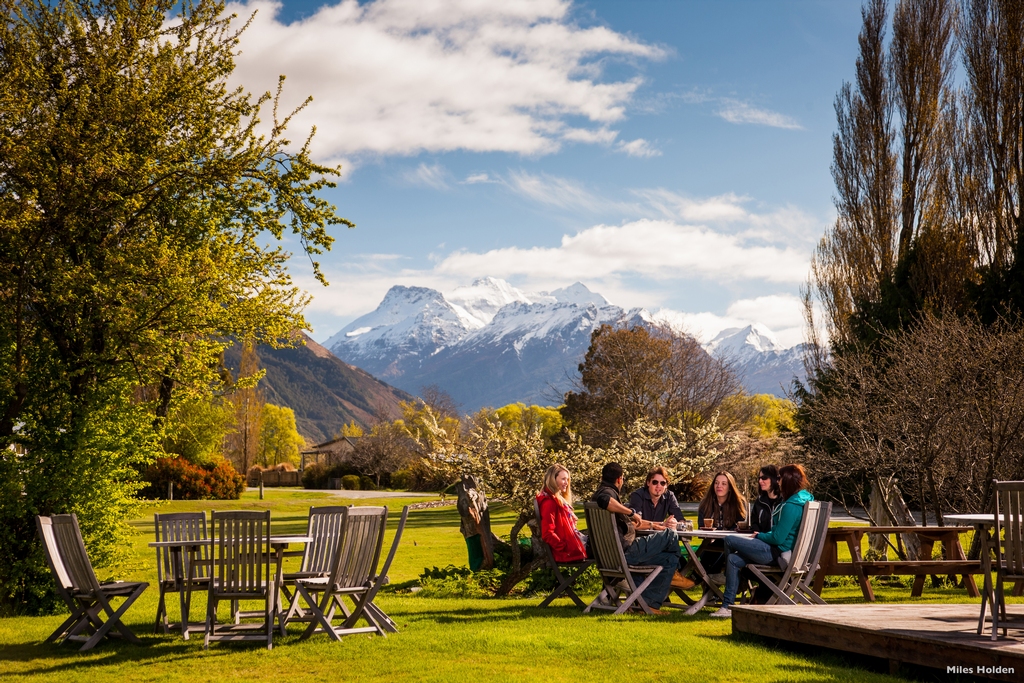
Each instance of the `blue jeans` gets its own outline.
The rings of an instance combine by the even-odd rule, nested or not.
[[[735,602],[738,589],[740,572],[748,563],[757,564],[772,564],[774,560],[772,553],[772,546],[755,538],[731,536],[725,538],[725,547],[727,555],[725,574],[726,578],[723,603],[723,607],[731,607]]]
[[[644,536],[638,536],[624,554],[627,563],[634,565],[657,565],[663,567],[661,571],[642,593],[643,600],[653,609],[658,609],[667,597],[674,572],[679,567],[680,551],[678,539],[675,532],[670,529]],[[646,577],[642,575],[633,575],[634,581],[639,584]]]

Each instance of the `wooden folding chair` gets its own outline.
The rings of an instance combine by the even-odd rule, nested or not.
[[[546,598],[540,603],[539,607],[545,607],[551,604],[554,599],[563,595],[570,598],[579,608],[585,608],[586,605],[573,590],[573,586],[576,581],[587,568],[594,564],[595,560],[586,560],[578,562],[559,563],[554,558],[551,548],[539,535],[537,539],[541,554],[547,566],[552,572],[558,584]],[[538,528],[541,523],[540,505],[535,498],[534,507]]]
[[[100,583],[97,579],[83,541],[77,518],[74,514],[36,518],[60,594],[68,604],[73,614],[48,638],[47,643],[59,638],[83,642],[80,652],[91,649],[105,636],[121,637],[133,643],[142,642],[122,622],[122,616],[149,585],[144,582],[120,582]],[[110,602],[115,598],[124,598],[123,602],[116,611]],[[90,635],[82,635],[82,631],[89,631]]]
[[[389,554],[380,572],[377,568],[384,537],[388,512],[386,507],[356,507],[348,509],[343,538],[337,549],[329,576],[298,578],[295,583],[297,592],[309,606],[311,622],[300,639],[305,639],[317,633],[324,633],[337,642],[342,636],[357,633],[375,633],[382,636],[397,630],[393,621],[373,603],[376,594],[387,581],[387,573],[397,551],[408,515],[408,505],[403,510]],[[336,614],[339,610],[345,618],[339,627],[333,623]],[[369,624],[364,627],[355,627],[360,618]],[[351,610],[343,600],[346,596],[353,604]]]
[[[262,511],[246,511],[212,512],[210,521],[213,531],[213,577],[210,584],[204,644],[205,650],[211,641],[220,640],[234,641],[251,640],[265,641],[268,650],[272,648],[272,640],[276,615],[276,586],[273,573],[270,539],[270,510]],[[217,624],[217,606],[222,599],[234,602],[258,600],[264,602],[263,624],[237,623],[240,618],[258,616],[259,612],[237,613],[235,623]]]
[[[622,614],[634,606],[638,607],[646,614],[655,614],[642,597],[642,593],[662,570],[662,566],[629,565],[626,561],[612,513],[600,508],[596,502],[588,502],[584,505],[591,548],[595,556],[598,570],[602,578],[603,590],[585,609],[583,613],[589,613],[594,609],[612,610],[616,614]],[[643,582],[638,586],[634,583],[633,574],[647,575]],[[607,605],[601,603],[601,599],[605,594],[611,604]],[[621,597],[622,592],[626,594],[625,598]]]
[[[329,576],[340,545],[343,539],[348,510],[347,506],[310,507],[306,535],[313,539],[305,547],[301,554],[302,559],[299,571],[284,574],[282,584],[279,588],[288,600],[288,609],[280,618],[282,635],[284,635],[286,624],[290,621],[310,621],[312,618],[301,605],[300,594],[289,590],[289,586],[294,588],[296,580]],[[284,555],[291,556],[291,552]]]
[[[156,549],[159,599],[154,632],[167,633],[171,626],[168,621],[165,597],[168,592],[178,592],[183,637],[188,640],[191,591],[208,589],[211,576],[210,549],[207,544],[199,546],[198,553],[192,559],[191,581],[188,577],[185,561],[188,551],[183,548],[177,550],[164,547]],[[156,541],[208,541],[206,517],[204,512],[154,514],[154,525]]]
[[[763,565],[749,564],[745,566],[757,580],[771,590],[772,594],[766,604],[812,604],[813,600],[806,596],[805,592],[813,592],[806,580],[808,576],[813,577],[821,552],[818,547],[816,559],[814,555],[814,542],[820,531],[819,526],[823,505],[830,511],[831,504],[811,501],[805,504],[803,515],[789,562],[784,569],[774,565]],[[825,534],[821,533],[820,542],[823,546]],[[828,514],[825,518],[827,524]]]
[[[1006,638],[1008,628],[1024,628],[1024,619],[1008,616],[1005,602],[1004,583],[1008,581],[1024,581],[1024,481],[993,481],[995,493],[995,520],[993,541],[996,555],[994,597],[987,589],[982,601],[978,633],[982,632],[986,609],[986,598],[992,601],[992,623],[991,640],[997,640],[999,629]]]

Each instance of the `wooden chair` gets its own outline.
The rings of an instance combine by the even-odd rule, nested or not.
[[[308,621],[312,619],[301,606],[298,592],[289,591],[288,586],[294,588],[296,580],[329,576],[340,545],[343,539],[348,510],[347,506],[310,507],[306,535],[312,538],[301,553],[302,559],[299,571],[284,574],[282,584],[279,588],[288,600],[288,610],[281,617],[281,630],[283,635],[288,621]],[[288,557],[292,553],[284,553]]]
[[[343,537],[335,552],[329,576],[298,578],[295,582],[297,592],[310,607],[311,622],[301,637],[305,639],[317,633],[324,633],[337,642],[342,636],[357,633],[375,633],[382,636],[397,630],[393,621],[373,603],[376,594],[387,581],[387,573],[397,551],[408,515],[408,505],[403,510],[390,551],[380,572],[376,571],[384,539],[388,511],[386,507],[354,507],[347,510]],[[345,620],[339,627],[334,625],[334,618],[339,609]],[[355,627],[360,618],[369,624],[364,627]],[[343,600],[346,596],[353,604],[351,610]]]
[[[745,566],[758,581],[771,590],[772,594],[766,604],[820,604],[815,600],[808,597],[806,593],[813,593],[810,584],[819,561],[826,534],[820,526],[823,522],[826,529],[832,504],[812,501],[805,504],[803,515],[789,561],[784,569],[774,565],[761,565],[749,564]]]
[[[210,549],[206,544],[199,547],[197,558],[193,558],[192,581],[186,586],[185,550],[176,551],[169,548],[156,548],[159,600],[154,632],[168,633],[169,627],[165,598],[167,592],[178,592],[183,635],[187,640],[191,592],[195,590],[208,590],[211,576]],[[155,541],[208,541],[206,517],[204,512],[154,514]]]
[[[210,583],[204,644],[205,650],[213,640],[257,640],[266,643],[267,649],[272,649],[272,640],[276,615],[276,592],[270,543],[270,510],[264,511],[248,511],[212,512],[210,521],[214,532],[213,553],[213,577]],[[260,612],[238,613],[235,623],[217,624],[217,606],[221,600],[240,601],[263,601],[262,624],[238,623],[240,617],[255,617]]]
[[[622,614],[635,605],[647,614],[655,614],[642,597],[642,593],[662,570],[661,566],[630,565],[626,562],[613,514],[600,508],[596,502],[588,502],[584,505],[588,529],[590,546],[596,559],[596,564],[603,581],[603,591],[585,608],[584,613],[589,613],[594,609],[612,610],[616,614]],[[633,574],[647,575],[643,582],[638,586],[634,583]],[[601,604],[602,595],[609,597],[610,605]],[[625,599],[621,598],[621,593],[626,593]]]
[[[72,613],[46,641],[50,642],[59,639],[85,642],[79,651],[90,650],[106,636],[122,637],[133,643],[142,642],[122,622],[122,616],[149,585],[144,582],[116,582],[100,583],[97,579],[83,541],[76,516],[72,514],[36,518],[44,543],[44,547],[60,594],[67,604]],[[123,602],[116,611],[110,602],[115,598],[124,598]],[[82,631],[88,631],[90,635],[83,635]]]
[[[578,562],[560,563],[555,560],[551,548],[539,535],[537,542],[546,565],[552,572],[558,584],[546,598],[540,603],[539,607],[545,607],[551,604],[554,599],[563,595],[570,598],[579,608],[586,608],[586,605],[573,590],[573,586],[576,581],[587,568],[594,564],[595,560],[586,560]],[[538,528],[541,523],[540,505],[535,498],[534,507]],[[563,569],[567,570],[564,574]]]
[[[992,623],[991,640],[997,640],[999,628],[1005,638],[1008,628],[1024,628],[1024,622],[1019,616],[1011,617],[1007,615],[1005,602],[1004,583],[1008,581],[1024,581],[1024,516],[1024,481],[994,481],[995,496],[995,520],[993,542],[996,551],[994,599],[991,592],[985,591],[992,603]],[[979,635],[985,617],[986,601],[983,597],[979,625]]]

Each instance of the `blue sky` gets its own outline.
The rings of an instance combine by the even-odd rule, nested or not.
[[[281,4],[255,1],[230,7],[241,16],[260,10],[242,42],[235,78],[252,91],[270,89],[279,73],[288,75],[286,95],[292,103],[312,94],[315,102],[294,119],[293,139],[316,125],[313,150],[318,159],[344,164],[344,181],[326,195],[358,228],[338,231],[334,249],[321,259],[331,286],[316,285],[303,259],[294,259],[293,275],[315,297],[306,314],[319,341],[374,307],[392,284],[423,285],[446,291],[486,275],[504,278],[525,291],[551,290],[579,280],[620,306],[672,309],[692,331],[706,338],[726,326],[763,321],[788,345],[801,340],[798,294],[815,243],[834,216],[830,172],[834,93],[853,75],[861,3],[842,0],[691,2],[646,1],[624,2],[381,0],[332,4],[291,0]]]

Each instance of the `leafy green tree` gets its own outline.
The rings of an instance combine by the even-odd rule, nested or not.
[[[294,411],[290,408],[278,406],[271,404],[264,404],[262,410],[262,417],[259,438],[258,459],[260,464],[264,466],[270,466],[285,462],[298,465],[300,450],[305,442],[297,430]]]
[[[163,450],[168,454],[178,455],[197,465],[211,465],[222,456],[223,443],[233,421],[232,406],[220,397],[197,396],[174,402],[164,426],[163,435]]]
[[[0,311],[0,481],[0,528],[5,529],[0,560],[0,606],[9,610],[43,609],[49,583],[34,532],[33,515],[78,512],[93,558],[101,563],[114,561],[132,497],[143,461],[156,455],[155,438],[177,392],[207,394],[219,387],[218,358],[229,338],[276,344],[305,324],[300,312],[306,300],[285,271],[289,255],[276,244],[288,230],[311,258],[331,246],[328,226],[348,223],[317,195],[338,171],[312,162],[308,143],[293,145],[283,136],[289,117],[280,117],[270,92],[258,97],[227,87],[238,39],[221,2],[156,0],[0,0]],[[316,278],[325,281],[316,262],[311,261]],[[273,115],[260,123],[268,104]]]

